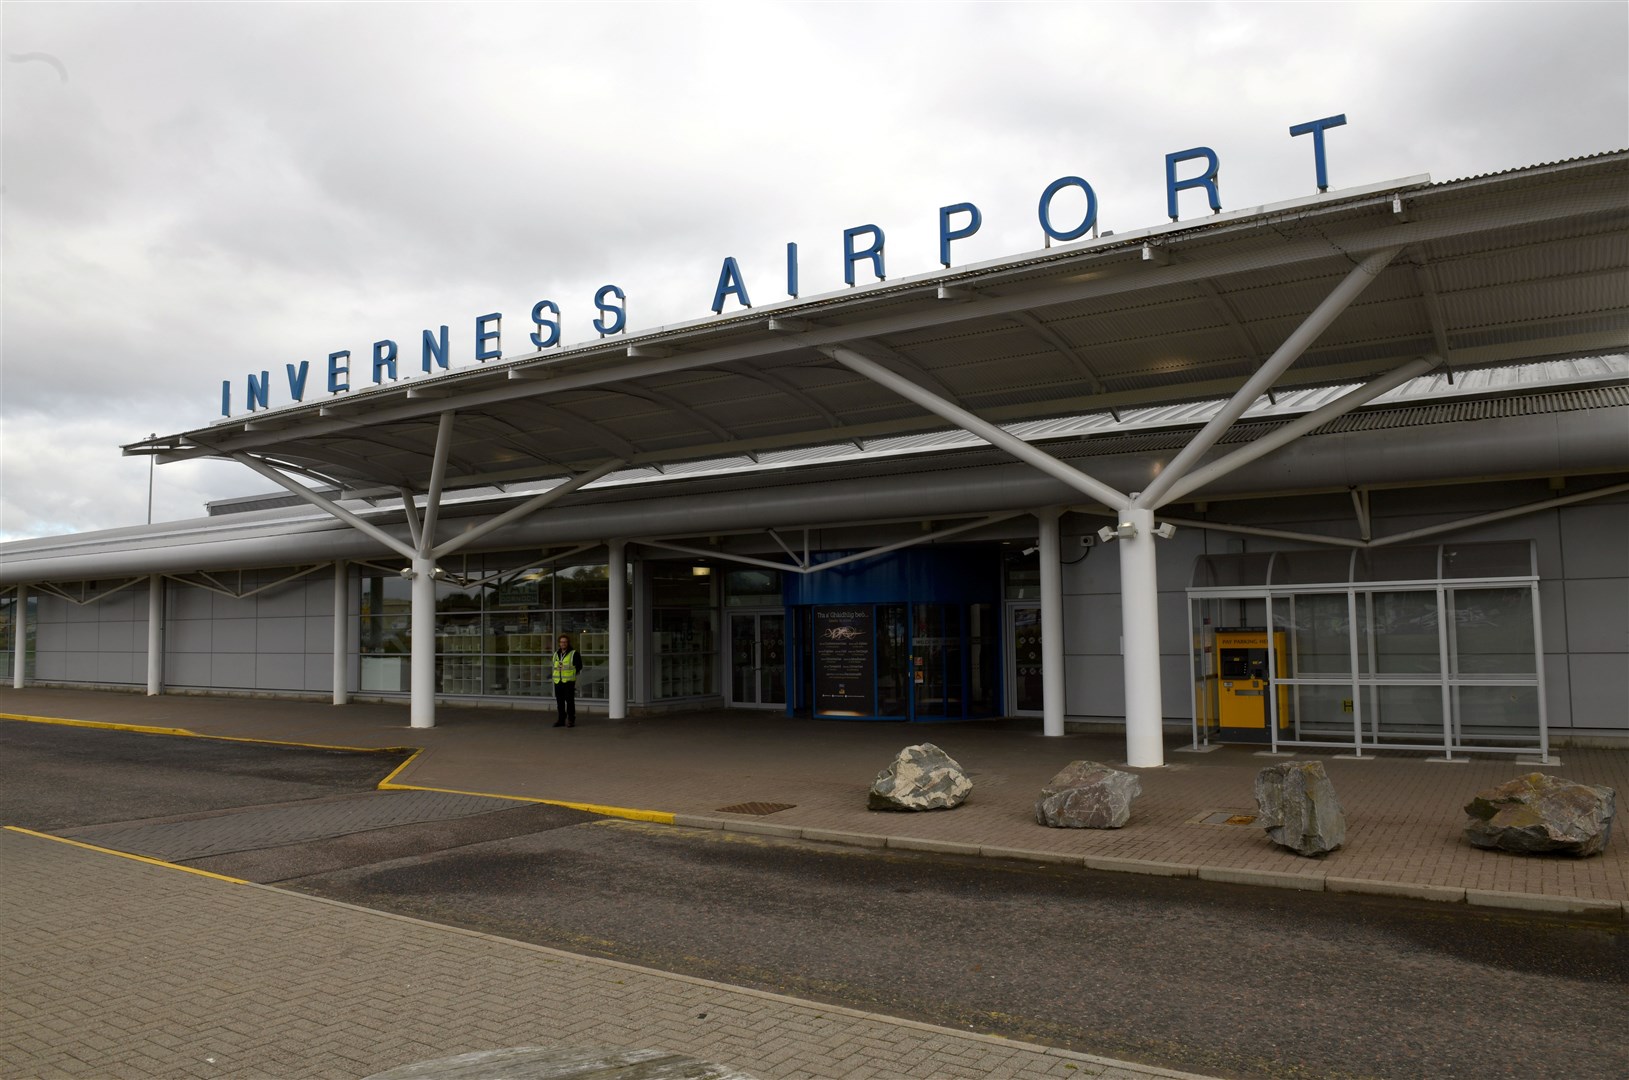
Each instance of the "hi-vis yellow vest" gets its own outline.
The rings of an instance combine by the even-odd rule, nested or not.
[[[572,649],[563,655],[555,653],[553,657],[553,682],[557,684],[575,682],[577,678],[576,650]]]

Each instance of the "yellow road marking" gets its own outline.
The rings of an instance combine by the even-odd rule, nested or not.
[[[109,730],[223,741],[364,753],[421,753],[423,748],[411,747],[363,747],[313,743],[252,737],[241,737],[207,734],[186,729],[141,725],[0,713],[0,720],[7,720]]]
[[[139,862],[184,872],[235,884],[248,884],[248,881],[193,868],[178,864],[95,845],[67,838],[14,826],[4,826],[5,830],[42,839],[49,840],[105,854],[112,855]]]
[[[422,791],[500,799],[567,808],[613,817],[671,825],[675,817],[675,813],[651,810],[496,793],[470,791],[413,785],[381,783],[380,790]]]
[[[203,734],[186,729],[124,724],[0,713],[0,720],[7,720],[225,741],[366,753],[410,753],[409,757],[377,784],[377,791],[421,791],[467,795],[558,806],[612,817],[672,825],[675,813],[588,803],[535,798],[505,794],[466,791],[394,783],[394,779],[415,762],[426,749],[421,747],[358,747]]]

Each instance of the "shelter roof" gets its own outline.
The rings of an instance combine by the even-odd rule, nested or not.
[[[168,460],[247,454],[350,491],[428,489],[439,417],[457,414],[448,490],[565,476],[620,458],[636,469],[735,458],[943,430],[945,423],[827,357],[821,348],[845,345],[988,420],[1007,424],[1216,398],[1238,388],[1365,255],[1398,246],[1402,250],[1279,383],[1285,389],[1350,383],[1432,354],[1457,371],[1519,362],[1620,352],[1629,344],[1629,150],[1440,184],[1419,177],[1100,238],[995,261],[501,361],[430,378],[412,379],[132,444],[124,450]]]

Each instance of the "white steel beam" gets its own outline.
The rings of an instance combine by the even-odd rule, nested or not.
[[[413,548],[379,528],[317,493],[289,479],[267,464],[244,453],[233,453],[231,458],[248,467],[253,471],[295,495],[374,539],[401,556],[410,560],[418,557]]]
[[[433,550],[434,557],[443,558],[484,537],[491,532],[527,516],[567,495],[604,477],[626,464],[622,459],[613,459],[576,476],[477,526],[450,539]]]
[[[420,554],[430,555],[434,548],[434,538],[440,510],[440,504],[445,482],[448,458],[450,453],[455,411],[442,412],[439,418],[423,521],[416,549]]]
[[[1442,361],[1435,357],[1422,357],[1355,389],[1216,460],[1170,483],[1156,506],[1179,502],[1189,495],[1316,429],[1389,392],[1399,386],[1438,367]],[[1159,477],[1164,480],[1169,469]]]
[[[410,489],[404,487],[399,489],[406,521],[409,529],[410,543],[414,550],[421,550],[423,546],[423,532],[415,495]]]
[[[147,625],[147,673],[146,692],[148,696],[157,696],[163,692],[164,658],[163,630],[165,622],[166,589],[164,576],[156,573],[149,576],[148,616]]]
[[[1120,537],[1116,542],[1120,559],[1123,657],[1127,764],[1138,769],[1164,767],[1163,721],[1158,618],[1158,595],[1153,511],[1139,506],[1122,511]]]
[[[13,688],[24,689],[26,682],[26,654],[28,586],[19,584],[15,589],[12,617],[13,647]]]
[[[1230,400],[1224,408],[1184,447],[1139,496],[1136,506],[1154,509],[1168,500],[1166,494],[1231,427],[1237,420],[1313,343],[1322,333],[1378,276],[1403,248],[1388,247],[1369,255],[1356,265]]]
[[[1066,693],[1060,529],[1061,508],[1050,507],[1036,512],[1038,524],[1038,556],[1040,576],[1043,722],[1043,736],[1060,737],[1065,735]]]
[[[625,719],[627,714],[627,680],[628,658],[627,610],[628,606],[626,540],[614,539],[607,542],[608,558],[608,627],[609,633],[608,718],[612,720]]]
[[[1367,547],[1384,547],[1427,536],[1451,532],[1483,524],[1629,491],[1629,484],[1618,484],[1581,493],[1542,501],[1418,529],[1369,541]]]
[[[1128,496],[1014,436],[997,425],[990,423],[960,407],[939,397],[847,347],[837,346],[820,350],[833,359],[968,432],[1116,510],[1130,505]]]
[[[333,590],[332,665],[332,704],[345,706],[349,699],[348,636],[350,605],[349,570],[346,560],[335,560],[334,567]]]
[[[409,573],[411,578],[410,625],[410,726],[414,728],[434,728],[436,719],[435,682],[435,566],[433,558],[413,556]]]

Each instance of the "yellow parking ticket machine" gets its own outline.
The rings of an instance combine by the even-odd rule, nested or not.
[[[1286,673],[1285,633],[1272,633],[1273,667],[1269,668],[1268,633],[1264,628],[1217,628],[1215,637],[1218,666],[1218,736],[1222,741],[1269,742],[1269,689],[1272,685],[1271,672]],[[1289,704],[1287,687],[1280,685],[1278,691],[1278,723],[1280,732],[1289,727]]]

